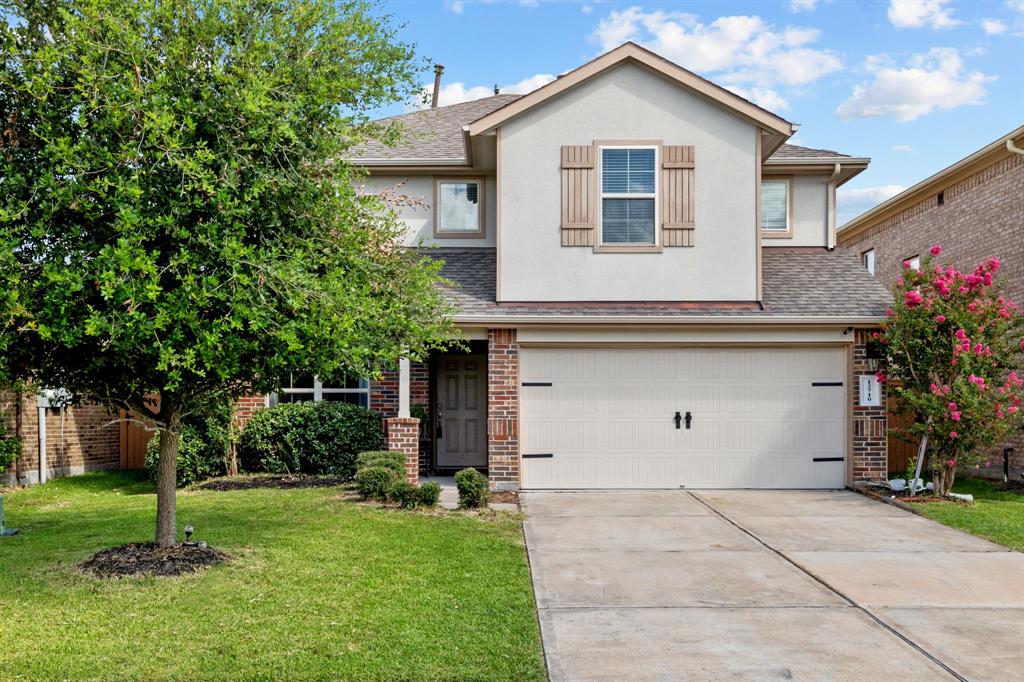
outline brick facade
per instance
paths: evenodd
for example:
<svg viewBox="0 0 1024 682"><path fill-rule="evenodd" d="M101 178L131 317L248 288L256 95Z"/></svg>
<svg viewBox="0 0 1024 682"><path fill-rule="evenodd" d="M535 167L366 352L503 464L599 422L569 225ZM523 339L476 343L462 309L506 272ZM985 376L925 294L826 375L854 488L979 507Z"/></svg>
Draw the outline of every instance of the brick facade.
<svg viewBox="0 0 1024 682"><path fill-rule="evenodd" d="M411 362L410 367L410 406L413 410L422 409L423 417L420 430L419 455L419 470L425 472L430 468L430 438L432 422L430 418L431 405L430 396L430 362ZM396 368L383 371L381 377L370 382L369 404L371 409L386 420L398 416L399 372Z"/></svg>
<svg viewBox="0 0 1024 682"><path fill-rule="evenodd" d="M880 405L876 407L860 406L859 376L873 373L868 368L866 355L868 339L872 330L859 329L855 332L855 341L853 350L852 374L850 380L853 406L852 429L852 482L885 480L887 476L887 427L886 386L881 384Z"/></svg>
<svg viewBox="0 0 1024 682"><path fill-rule="evenodd" d="M235 403L234 426L239 432L243 429L251 417L257 412L267 407L267 397L263 395L250 395L238 399Z"/></svg>
<svg viewBox="0 0 1024 682"><path fill-rule="evenodd" d="M889 286L901 274L903 260L916 255L924 255L933 244L943 245L942 262L952 261L959 269L972 269L990 255L1001 259L1000 276L1004 283L1007 298L1024 306L1024 157L1012 154L943 189L943 204L939 205L937 192L857 235L847 238L839 235L842 246L861 253L873 248L875 252L875 276ZM979 473L1001 475L1002 449L1008 446L1016 448L1012 465L1017 469L1024 469L1024 433L1011 442L996 447L988 458L993 465Z"/></svg>
<svg viewBox="0 0 1024 682"><path fill-rule="evenodd" d="M488 440L488 463L489 485L492 490L518 490L520 477L519 462L519 354L516 329L490 329L488 333L488 418L487 422Z"/></svg>
<svg viewBox="0 0 1024 682"><path fill-rule="evenodd" d="M83 404L67 408L64 413L63 431L61 425L61 409L53 408L46 409L46 457L48 478L84 473L89 471L118 468L120 460L120 431L117 413L95 404ZM22 422L22 455L16 467L12 465L0 478L12 483L32 484L39 481L39 420L36 396L30 395L21 398ZM0 415L12 436L15 432L16 412L15 396L11 393L5 393L0 396ZM21 479L15 482L16 471Z"/></svg>
<svg viewBox="0 0 1024 682"><path fill-rule="evenodd" d="M416 418L410 418L392 417L385 420L387 450L404 453L405 457L405 464L406 480L415 485L419 483L419 426L420 420Z"/></svg>

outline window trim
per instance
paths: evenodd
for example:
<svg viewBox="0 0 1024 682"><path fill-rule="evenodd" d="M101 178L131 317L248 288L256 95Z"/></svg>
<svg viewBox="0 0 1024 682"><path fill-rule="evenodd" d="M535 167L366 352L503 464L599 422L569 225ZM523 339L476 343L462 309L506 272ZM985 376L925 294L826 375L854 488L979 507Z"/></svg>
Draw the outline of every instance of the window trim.
<svg viewBox="0 0 1024 682"><path fill-rule="evenodd" d="M869 248L861 253L861 258L862 264L869 273L873 276L875 275L876 267L876 259L877 257L875 248ZM870 267L867 261L870 254L871 260Z"/></svg>
<svg viewBox="0 0 1024 682"><path fill-rule="evenodd" d="M486 186L484 176L435 176L433 186L434 201L433 206L433 227L432 234L435 239L481 239L486 237L486 213L484 208L486 199ZM479 229L474 231L443 230L440 223L440 185L447 183L470 183L477 182L479 199L477 208Z"/></svg>
<svg viewBox="0 0 1024 682"><path fill-rule="evenodd" d="M906 261L910 263L910 268L920 273L921 269L921 258L920 253L914 255L904 259ZM915 259L917 262L916 267L914 263Z"/></svg>
<svg viewBox="0 0 1024 682"><path fill-rule="evenodd" d="M329 386L325 388L318 376L314 375L312 389L306 388L281 388L277 391L269 394L268 398L269 406L279 405L279 394L307 394L312 392L313 396L312 402L316 403L323 402L325 394L366 394L366 404L365 409L370 409L370 389L371 383L369 379L359 379L366 382L366 387L352 388L340 388Z"/></svg>
<svg viewBox="0 0 1024 682"><path fill-rule="evenodd" d="M661 253L663 249L661 234L661 180L662 140L641 139L639 140L594 140L593 145L596 151L595 156L595 227L597 234L593 249L597 253ZM633 198L654 198L654 244L643 244L603 243L603 199L606 195L603 191L603 150L607 149L653 149L655 153L654 166L655 191L653 197L649 197L645 194ZM631 198L620 193L612 193L611 198Z"/></svg>
<svg viewBox="0 0 1024 682"><path fill-rule="evenodd" d="M761 224L763 208L760 209L757 219L760 234L763 239L790 239L794 238L793 219L793 175L764 175L763 173L757 189L758 193L758 205L762 206L763 202L761 198L762 185L766 182L783 182L787 185L786 194L786 230L765 230Z"/></svg>

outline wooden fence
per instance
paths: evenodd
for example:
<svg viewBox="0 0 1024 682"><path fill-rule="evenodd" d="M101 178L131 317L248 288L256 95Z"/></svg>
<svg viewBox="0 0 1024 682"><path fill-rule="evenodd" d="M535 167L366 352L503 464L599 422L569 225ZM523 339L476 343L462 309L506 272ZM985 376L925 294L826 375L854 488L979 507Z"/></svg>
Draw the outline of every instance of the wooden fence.
<svg viewBox="0 0 1024 682"><path fill-rule="evenodd" d="M154 433L143 428L139 423L128 420L129 413L122 410L120 414L120 469L145 469L145 455L147 446Z"/></svg>

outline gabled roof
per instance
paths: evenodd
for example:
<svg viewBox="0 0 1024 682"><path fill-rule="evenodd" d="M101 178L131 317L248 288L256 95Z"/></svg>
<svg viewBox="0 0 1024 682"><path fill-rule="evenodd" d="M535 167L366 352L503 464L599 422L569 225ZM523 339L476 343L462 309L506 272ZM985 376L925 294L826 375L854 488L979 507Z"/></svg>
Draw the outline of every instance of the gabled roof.
<svg viewBox="0 0 1024 682"><path fill-rule="evenodd" d="M951 185L956 183L984 168L1013 154L1007 146L1012 143L1019 148L1024 142L1024 125L1001 137L979 150L929 177L849 221L839 229L837 234L840 238L849 239L913 205Z"/></svg>
<svg viewBox="0 0 1024 682"><path fill-rule="evenodd" d="M783 144L772 154L772 158L781 160L798 159L814 159L833 158L842 159L853 158L848 155L829 150L804 147L788 144Z"/></svg>
<svg viewBox="0 0 1024 682"><path fill-rule="evenodd" d="M627 319L664 323L676 318L685 323L707 318L724 322L867 322L881 320L893 297L882 284L864 269L857 254L843 249L829 251L825 249L768 247L762 249L763 299L762 304L645 302L641 303L566 302L562 303L496 303L496 257L494 248L429 248L421 251L422 255L443 260L442 275L453 283L444 289L446 296L457 308L454 318L457 323L496 322L503 320L534 321L541 323L623 321Z"/></svg>
<svg viewBox="0 0 1024 682"><path fill-rule="evenodd" d="M505 122L530 110L544 102L622 63L634 63L645 67L731 110L738 115L753 122L774 136L778 142L770 149L775 148L796 131L794 124L759 106L632 42L627 42L505 106L471 123L468 132L473 136L489 133Z"/></svg>

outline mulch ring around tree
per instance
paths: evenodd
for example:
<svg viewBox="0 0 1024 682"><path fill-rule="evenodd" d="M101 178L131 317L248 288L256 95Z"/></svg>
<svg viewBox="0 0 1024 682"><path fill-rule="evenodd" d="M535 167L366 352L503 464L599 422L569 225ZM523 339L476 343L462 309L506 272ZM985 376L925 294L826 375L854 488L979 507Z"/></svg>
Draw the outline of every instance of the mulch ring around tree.
<svg viewBox="0 0 1024 682"><path fill-rule="evenodd" d="M275 476L261 476L231 477L212 480L197 486L199 490L222 491L233 491L263 488L290 489L326 487L334 487L343 485L349 482L346 478L335 476L287 475L277 475Z"/></svg>
<svg viewBox="0 0 1024 682"><path fill-rule="evenodd" d="M168 547L159 547L154 543L132 543L99 551L78 565L78 570L101 578L143 575L162 576L174 576L192 573L228 560L229 556L222 551L208 547L200 547L195 544L179 544Z"/></svg>

